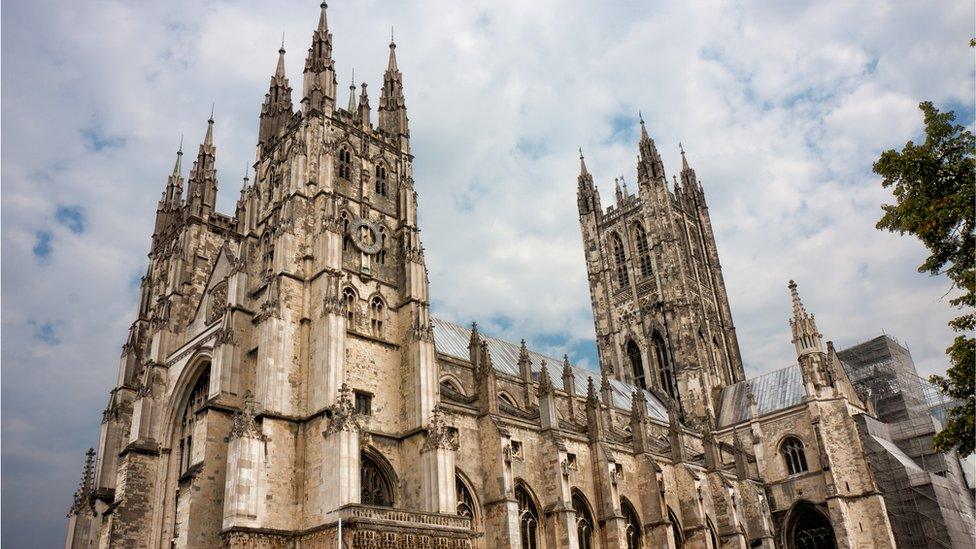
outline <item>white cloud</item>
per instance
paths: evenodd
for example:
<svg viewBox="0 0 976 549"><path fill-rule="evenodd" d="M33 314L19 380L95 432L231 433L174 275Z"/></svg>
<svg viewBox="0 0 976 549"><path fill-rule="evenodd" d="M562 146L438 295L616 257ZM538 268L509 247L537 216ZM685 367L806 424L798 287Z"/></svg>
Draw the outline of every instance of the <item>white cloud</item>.
<svg viewBox="0 0 976 549"><path fill-rule="evenodd" d="M634 183L635 142L620 138L620 121L631 118L630 135L636 137L636 110L642 110L670 171L678 166L677 143L682 140L707 192L742 348L751 373L782 366L794 360L785 322L790 310L785 281L794 277L823 332L843 347L885 331L908 341L922 373L944 370L948 331L947 282L914 273L925 252L917 242L873 229L882 202L890 199L869 169L880 150L902 144L922 127L916 104L923 99L973 106L973 73L969 40L973 3L822 2L800 8L794 3L669 2L600 4L580 1L403 3L374 1L337 4L329 11L342 90L352 69L368 83L374 110L386 58L389 27L395 25L410 114L424 240L438 314L461 321L482 320L508 338L525 337L552 354L593 337L575 203L576 147L582 146L607 202L615 175ZM152 218L180 133L186 133L186 171L203 133L211 102L216 102L220 209L231 210L245 165L252 160L259 108L284 30L288 73L298 102L304 56L318 14L315 2L100 3L96 6L50 1L4 4L3 60L3 356L4 490L19 492L19 507L5 506L3 522L12 541L42 531L56 544L85 447L95 441L98 419L134 307L132 281L144 272ZM78 236L53 220L58 206L82 207L89 227ZM52 254L43 266L31 254L38 231L51 231ZM36 327L50 322L60 343L52 347L35 339Z"/></svg>

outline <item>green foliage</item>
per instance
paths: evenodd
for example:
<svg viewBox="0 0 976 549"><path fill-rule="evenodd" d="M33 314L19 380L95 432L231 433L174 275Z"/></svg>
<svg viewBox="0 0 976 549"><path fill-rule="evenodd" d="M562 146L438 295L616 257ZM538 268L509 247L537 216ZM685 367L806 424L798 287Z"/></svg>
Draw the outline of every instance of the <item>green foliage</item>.
<svg viewBox="0 0 976 549"><path fill-rule="evenodd" d="M963 456L974 453L974 411L976 407L976 340L971 336L976 324L976 238L976 162L974 158L975 136L963 126L956 123L953 111L942 113L928 101L918 105L924 114L925 140L921 145L909 141L901 151L886 150L873 166L874 172L883 177L882 186L892 189L896 203L883 205L884 214L877 224L877 228L917 236L931 253L919 268L920 272L946 275L960 295L950 300L949 304L963 313L950 322L950 327L961 333L947 350L951 364L945 376L932 376L931 380L948 397L958 399L961 404L948 412L945 428L935 438L936 448L944 452L954 448Z"/></svg>

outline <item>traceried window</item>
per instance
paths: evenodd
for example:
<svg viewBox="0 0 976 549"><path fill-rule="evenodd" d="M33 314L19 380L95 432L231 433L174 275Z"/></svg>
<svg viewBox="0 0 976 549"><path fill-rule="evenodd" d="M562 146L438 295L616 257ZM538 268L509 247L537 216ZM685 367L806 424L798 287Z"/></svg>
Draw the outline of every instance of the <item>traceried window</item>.
<svg viewBox="0 0 976 549"><path fill-rule="evenodd" d="M641 527L639 518L636 511L627 499L621 499L621 508L625 522L625 537L627 545L627 549L641 549Z"/></svg>
<svg viewBox="0 0 976 549"><path fill-rule="evenodd" d="M519 516L519 522L521 545L521 549L538 549L538 524L539 516L538 511L528 491L522 483L517 483L515 487L515 494Z"/></svg>
<svg viewBox="0 0 976 549"><path fill-rule="evenodd" d="M593 538L594 522L588 506L582 493L575 489L572 494L572 506L576 514L576 520L578 543L579 549L592 549L593 545Z"/></svg>
<svg viewBox="0 0 976 549"><path fill-rule="evenodd" d="M473 521L475 517L475 505L474 500L470 491L462 479L460 475L456 475L457 512L457 515L471 519Z"/></svg>
<svg viewBox="0 0 976 549"><path fill-rule="evenodd" d="M624 247L620 236L616 233L611 233L611 247L614 260L616 280L618 287L623 288L627 286L628 282L628 277Z"/></svg>
<svg viewBox="0 0 976 549"><path fill-rule="evenodd" d="M684 539L681 525L676 515L670 507L668 507L668 517L671 527L672 534L674 539L676 549L681 549L683 546Z"/></svg>
<svg viewBox="0 0 976 549"><path fill-rule="evenodd" d="M343 211L340 215L342 225L343 245L343 251L347 251L351 242L351 237L349 233L350 220L347 212Z"/></svg>
<svg viewBox="0 0 976 549"><path fill-rule="evenodd" d="M649 247L646 233L642 225L639 222L634 225L634 236L636 244L638 259L638 263L641 276L645 278L652 276L652 266Z"/></svg>
<svg viewBox="0 0 976 549"><path fill-rule="evenodd" d="M626 350L628 358L631 363L634 379L634 384L643 389L647 388L645 376L645 372L640 350L636 343L632 340L628 340Z"/></svg>
<svg viewBox="0 0 976 549"><path fill-rule="evenodd" d="M789 475L792 475L808 471L803 442L795 437L787 437L782 444L781 450Z"/></svg>
<svg viewBox="0 0 976 549"><path fill-rule="evenodd" d="M652 338L655 356L659 370L661 387L667 394L673 398L677 398L677 386L675 374L667 352L667 348L662 336L659 333L655 332Z"/></svg>
<svg viewBox="0 0 976 549"><path fill-rule="evenodd" d="M383 507L393 507L394 503L392 485L375 458L364 452L361 456L360 476L361 482L361 504Z"/></svg>
<svg viewBox="0 0 976 549"><path fill-rule="evenodd" d="M339 151L338 174L340 178L350 182L352 178L352 155L350 150L347 146L342 146Z"/></svg>
<svg viewBox="0 0 976 549"><path fill-rule="evenodd" d="M376 165L374 184L376 194L378 194L385 197L388 196L388 173L386 167L381 163Z"/></svg>
<svg viewBox="0 0 976 549"><path fill-rule="evenodd" d="M187 471L192 463L193 453L193 438L197 415L196 413L206 401L209 389L209 365L199 376L184 407L179 428L180 436L178 445L179 453L179 471L181 476Z"/></svg>
<svg viewBox="0 0 976 549"><path fill-rule="evenodd" d="M386 230L384 227L380 227L379 232L379 240L380 246L379 250L376 254L376 260L378 264L384 265L386 264L388 239Z"/></svg>
<svg viewBox="0 0 976 549"><path fill-rule="evenodd" d="M371 332L374 337L382 337L383 332L384 304L382 300L379 296L375 296L370 303L370 316Z"/></svg>
<svg viewBox="0 0 976 549"><path fill-rule="evenodd" d="M355 292L352 288L348 287L343 290L343 298L346 318L348 323L351 325L354 321L357 296Z"/></svg>

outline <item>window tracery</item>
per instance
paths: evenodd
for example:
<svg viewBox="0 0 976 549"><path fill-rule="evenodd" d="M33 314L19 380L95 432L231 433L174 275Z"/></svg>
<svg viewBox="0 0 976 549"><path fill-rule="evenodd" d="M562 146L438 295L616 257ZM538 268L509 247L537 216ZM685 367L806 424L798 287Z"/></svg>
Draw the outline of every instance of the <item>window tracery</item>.
<svg viewBox="0 0 976 549"><path fill-rule="evenodd" d="M631 365L634 377L634 384L642 389L646 389L645 371L644 368L640 350L636 343L632 340L628 340L626 348L627 355Z"/></svg>
<svg viewBox="0 0 976 549"><path fill-rule="evenodd" d="M641 549L641 528L639 518L635 509L626 498L621 498L621 508L625 522L625 537L627 545L627 549Z"/></svg>
<svg viewBox="0 0 976 549"><path fill-rule="evenodd" d="M354 289L347 287L343 291L343 298L346 318L349 325L352 325L354 321L357 296Z"/></svg>
<svg viewBox="0 0 976 549"><path fill-rule="evenodd" d="M616 279L618 287L622 288L626 287L628 283L628 279L626 261L624 249L622 241L620 237L617 233L612 233L610 238L615 267Z"/></svg>
<svg viewBox="0 0 976 549"><path fill-rule="evenodd" d="M795 437L787 437L783 442L781 448L781 452L787 467L788 474L792 475L804 472L808 470L804 447L802 441Z"/></svg>
<svg viewBox="0 0 976 549"><path fill-rule="evenodd" d="M388 196L388 173L386 167L381 163L377 163L375 170L374 189L377 195L378 194L385 197Z"/></svg>
<svg viewBox="0 0 976 549"><path fill-rule="evenodd" d="M339 178L348 181L352 181L352 154L348 147L344 146L339 148L338 163L338 172Z"/></svg>
<svg viewBox="0 0 976 549"><path fill-rule="evenodd" d="M390 481L373 456L365 453L361 455L360 475L361 485L361 504L382 507L393 507L394 503L393 492Z"/></svg>
<svg viewBox="0 0 976 549"><path fill-rule="evenodd" d="M641 224L638 221L635 225L634 235L637 249L639 270L642 277L646 278L652 276L652 266L650 254L650 250L648 245L646 232Z"/></svg>
<svg viewBox="0 0 976 549"><path fill-rule="evenodd" d="M374 337L382 337L383 331L384 304L381 297L376 296L371 300L370 307L370 314L371 332Z"/></svg>
<svg viewBox="0 0 976 549"><path fill-rule="evenodd" d="M572 494L572 506L576 514L577 538L578 536L579 549L593 549L593 538L594 522L588 506L582 493L575 489Z"/></svg>
<svg viewBox="0 0 976 549"><path fill-rule="evenodd" d="M529 493L523 484L520 482L515 485L515 494L519 516L519 522L521 545L522 549L538 549L538 511Z"/></svg>

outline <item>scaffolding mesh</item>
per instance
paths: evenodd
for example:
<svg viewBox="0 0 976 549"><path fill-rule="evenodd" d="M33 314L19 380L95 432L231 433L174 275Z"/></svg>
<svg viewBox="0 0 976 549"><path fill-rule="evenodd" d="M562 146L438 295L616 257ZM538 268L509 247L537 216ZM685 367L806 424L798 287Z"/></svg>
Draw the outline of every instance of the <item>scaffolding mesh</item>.
<svg viewBox="0 0 976 549"><path fill-rule="evenodd" d="M873 404L878 419L861 415L858 419L867 456L877 484L883 494L896 541L900 548L972 548L974 535L973 496L967 484L958 455L935 452L932 438L939 432L947 411L958 403L942 395L929 381L919 377L907 348L888 336L881 336L838 353L858 393Z"/></svg>

